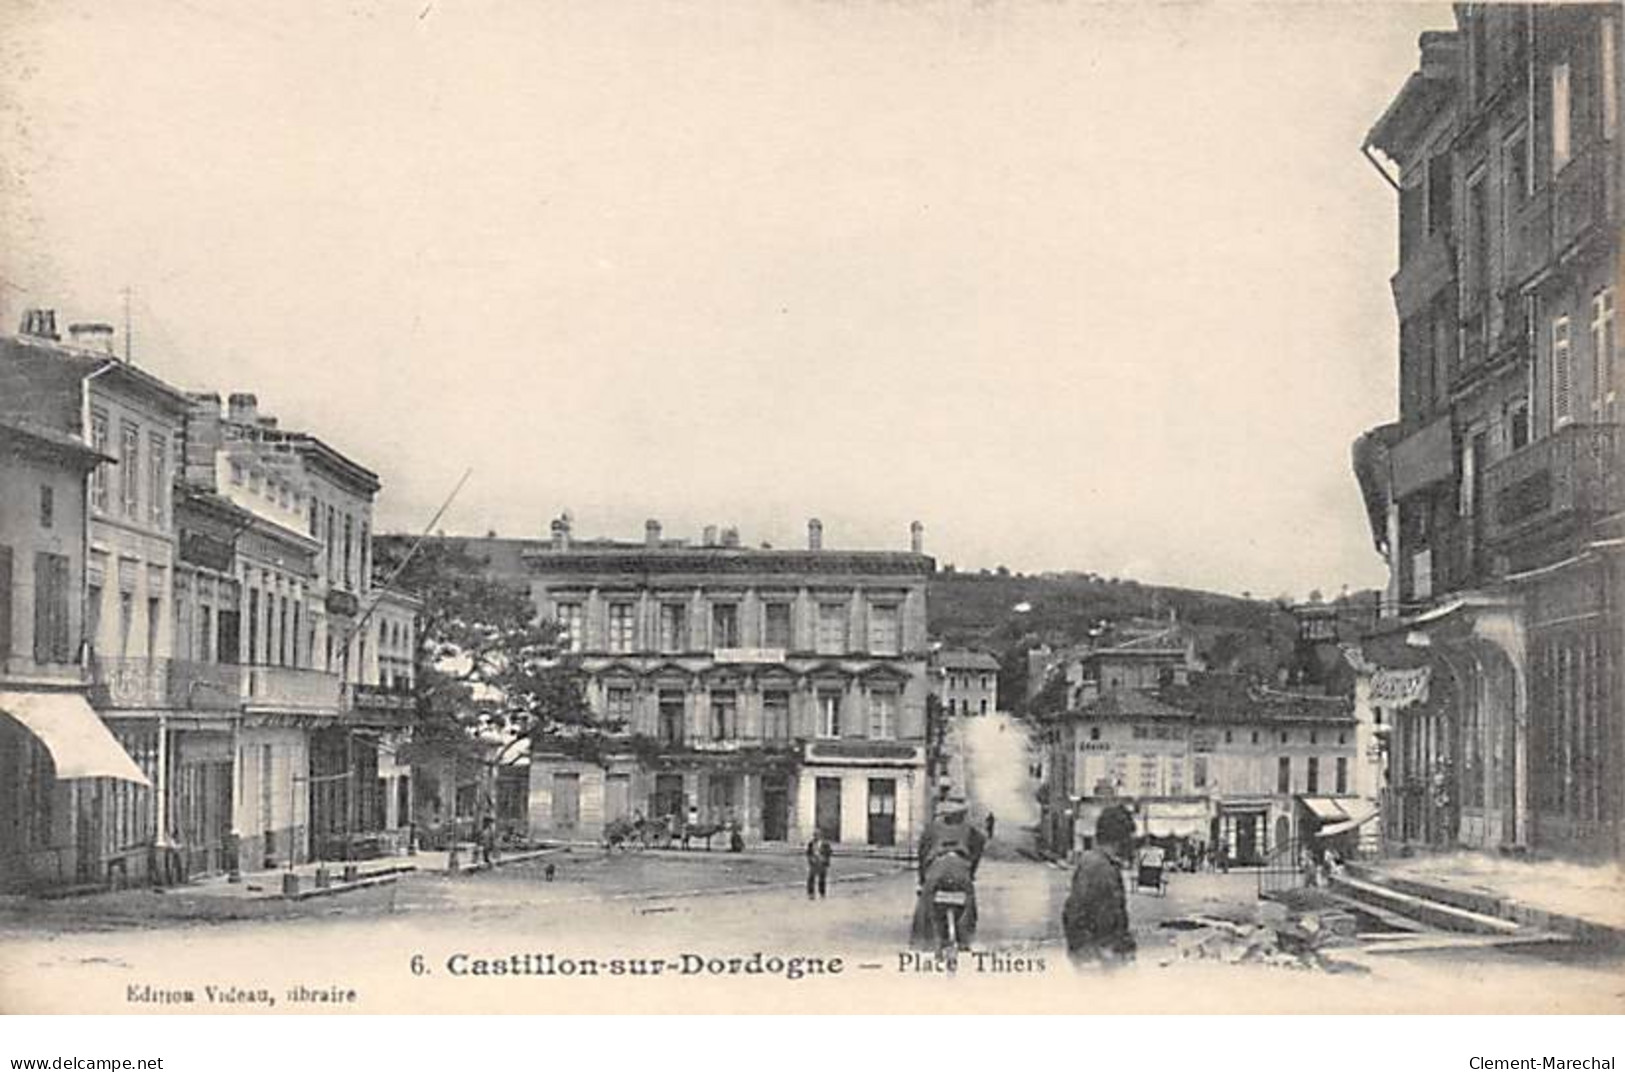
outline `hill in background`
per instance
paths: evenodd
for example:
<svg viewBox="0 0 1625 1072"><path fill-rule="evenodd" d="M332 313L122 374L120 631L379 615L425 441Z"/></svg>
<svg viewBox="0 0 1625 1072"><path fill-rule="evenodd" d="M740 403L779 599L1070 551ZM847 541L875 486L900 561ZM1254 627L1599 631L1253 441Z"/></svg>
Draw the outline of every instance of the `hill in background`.
<svg viewBox="0 0 1625 1072"><path fill-rule="evenodd" d="M932 637L947 646L976 648L994 653L1001 662L1000 688L1001 706L1019 712L1026 692L1027 651L1043 643L1058 649L1086 641L1095 627L1138 619L1167 619L1172 615L1196 636L1198 654L1212 669L1248 673L1274 681L1291 658L1296 639L1296 622L1282 601L1268 601L1182 588L1149 585L1086 573L1015 574L941 572L932 581L928 613Z"/></svg>

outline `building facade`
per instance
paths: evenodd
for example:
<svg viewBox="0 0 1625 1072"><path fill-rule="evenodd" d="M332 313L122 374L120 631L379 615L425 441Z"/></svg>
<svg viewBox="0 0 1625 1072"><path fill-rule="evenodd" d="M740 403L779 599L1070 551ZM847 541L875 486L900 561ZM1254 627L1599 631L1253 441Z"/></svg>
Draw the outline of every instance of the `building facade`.
<svg viewBox="0 0 1625 1072"><path fill-rule="evenodd" d="M98 883L103 875L103 841L93 822L108 782L126 782L143 794L152 788L87 703L88 676L82 661L88 472L112 460L91 450L81 437L18 415L0 418L0 540L0 889L7 892ZM0 366L0 382L13 386L5 368Z"/></svg>
<svg viewBox="0 0 1625 1072"><path fill-rule="evenodd" d="M1370 686L1389 724L1387 834L1400 842L1619 857L1625 849L1625 616L1625 495L1617 305L1620 276L1620 11L1615 5L1466 5L1457 5L1455 29L1422 35L1419 67L1366 137L1366 151L1398 192L1399 268L1391 281L1399 320L1399 420L1369 431L1355 445L1355 468L1370 514L1374 542L1390 566L1381 625L1363 646Z"/></svg>
<svg viewBox="0 0 1625 1072"><path fill-rule="evenodd" d="M639 815L683 825L735 825L747 842L801 842L817 827L841 844L907 847L923 828L928 796L925 773L927 673L926 586L934 565L919 549L919 530L910 552L828 550L822 546L822 526L812 521L806 551L744 548L730 529L693 543L663 539L658 523L650 522L643 542L574 541L567 521L559 521L550 541L534 541L517 557L540 618L557 622L585 674L587 701L596 714L623 727L625 746L589 760L571 756L561 741L535 741L529 753L531 835L540 838L598 838L607 822ZM478 556L481 540L460 541Z"/></svg>
<svg viewBox="0 0 1625 1072"><path fill-rule="evenodd" d="M1260 686L1233 675L1193 671L1180 683L1152 687L1108 689L1056 718L1050 726L1044 831L1049 851L1064 855L1090 846L1097 815L1109 804L1126 803L1135 814L1140 835L1153 838L1186 838L1206 845L1240 864L1259 864L1331 822L1361 821L1375 812L1375 803L1358 798L1355 784L1356 724L1350 703L1344 698L1303 695Z"/></svg>
<svg viewBox="0 0 1625 1072"><path fill-rule="evenodd" d="M998 677L1000 668L996 657L984 652L955 649L933 652L930 662L932 688L947 715L973 715L984 716L998 712Z"/></svg>

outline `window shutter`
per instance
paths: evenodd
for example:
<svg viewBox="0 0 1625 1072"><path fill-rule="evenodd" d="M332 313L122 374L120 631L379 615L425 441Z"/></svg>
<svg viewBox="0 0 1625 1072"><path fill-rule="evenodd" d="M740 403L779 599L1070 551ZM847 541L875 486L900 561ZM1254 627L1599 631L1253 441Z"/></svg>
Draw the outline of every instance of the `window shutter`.
<svg viewBox="0 0 1625 1072"><path fill-rule="evenodd" d="M1569 332L1569 322L1567 317L1559 317L1553 323L1552 346L1552 384L1553 428L1558 427L1572 420L1572 362Z"/></svg>
<svg viewBox="0 0 1625 1072"><path fill-rule="evenodd" d="M0 546L0 661L5 660L11 654L13 601L12 594L12 549L8 546Z"/></svg>

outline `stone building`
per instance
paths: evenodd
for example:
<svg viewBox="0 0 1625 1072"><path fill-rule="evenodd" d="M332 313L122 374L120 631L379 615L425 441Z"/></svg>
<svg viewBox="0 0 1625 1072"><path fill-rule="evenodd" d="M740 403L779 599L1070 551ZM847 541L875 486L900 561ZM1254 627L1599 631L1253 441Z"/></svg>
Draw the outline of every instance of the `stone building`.
<svg viewBox="0 0 1625 1072"><path fill-rule="evenodd" d="M933 653L930 662L932 688L947 715L988 715L998 712L998 676L1000 669L997 659L986 652L947 648Z"/></svg>
<svg viewBox="0 0 1625 1072"><path fill-rule="evenodd" d="M1062 855L1088 846L1099 812L1112 803L1126 803L1135 814L1141 836L1180 837L1225 849L1232 860L1245 864L1260 863L1327 824L1363 820L1375 809L1354 794L1355 720L1347 698L1297 694L1259 685L1236 675L1195 671L1153 687L1109 687L1055 718L1050 725L1043 829L1049 850Z"/></svg>
<svg viewBox="0 0 1625 1072"><path fill-rule="evenodd" d="M1354 458L1376 545L1391 573L1381 623L1362 647L1378 709L1389 724L1387 833L1396 842L1619 856L1625 848L1625 616L1625 443L1620 429L1622 377L1617 324L1620 234L1620 11L1617 5L1464 5L1455 6L1455 29L1422 35L1419 65L1366 137L1365 151L1397 192L1399 265L1391 283L1399 321L1398 419L1360 437Z"/></svg>
<svg viewBox="0 0 1625 1072"><path fill-rule="evenodd" d="M81 660L88 472L113 460L90 449L81 436L37 422L37 415L0 417L0 562L0 889L7 892L100 883L105 872L101 841L77 820L82 807L89 813L112 781L128 784L138 793L150 793L150 782L98 718L87 701L88 676ZM0 365L0 387L15 387L6 362ZM12 341L0 339L0 346L10 351Z"/></svg>
<svg viewBox="0 0 1625 1072"><path fill-rule="evenodd" d="M531 541L517 557L525 584L542 618L557 621L585 673L588 703L600 717L625 725L622 743L590 758L572 755L568 740L536 741L530 751L530 827L536 838L598 838L607 822L636 815L706 826L735 823L748 842L800 842L820 826L834 841L851 845L908 846L923 827L927 802L924 753L927 680L926 586L935 564L921 552L918 528L910 551L849 551L824 548L821 524L811 521L806 550L745 548L734 531L710 529L698 543L664 539L658 522L649 522L643 542L582 541L561 518L548 541ZM458 541L479 556L482 540Z"/></svg>

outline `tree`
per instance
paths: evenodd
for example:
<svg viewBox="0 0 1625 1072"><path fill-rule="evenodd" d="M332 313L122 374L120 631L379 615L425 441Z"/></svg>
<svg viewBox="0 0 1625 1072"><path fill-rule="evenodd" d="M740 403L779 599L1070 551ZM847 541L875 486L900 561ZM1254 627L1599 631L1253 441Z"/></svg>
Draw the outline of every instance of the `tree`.
<svg viewBox="0 0 1625 1072"><path fill-rule="evenodd" d="M516 751L519 742L556 734L592 737L623 727L594 720L585 699L582 673L576 659L563 650L559 625L540 620L526 590L492 578L485 562L454 541L427 540L413 553L407 540L380 540L374 552L378 576L421 600L415 659L416 734L421 738L476 738L493 732L509 741L498 761Z"/></svg>

